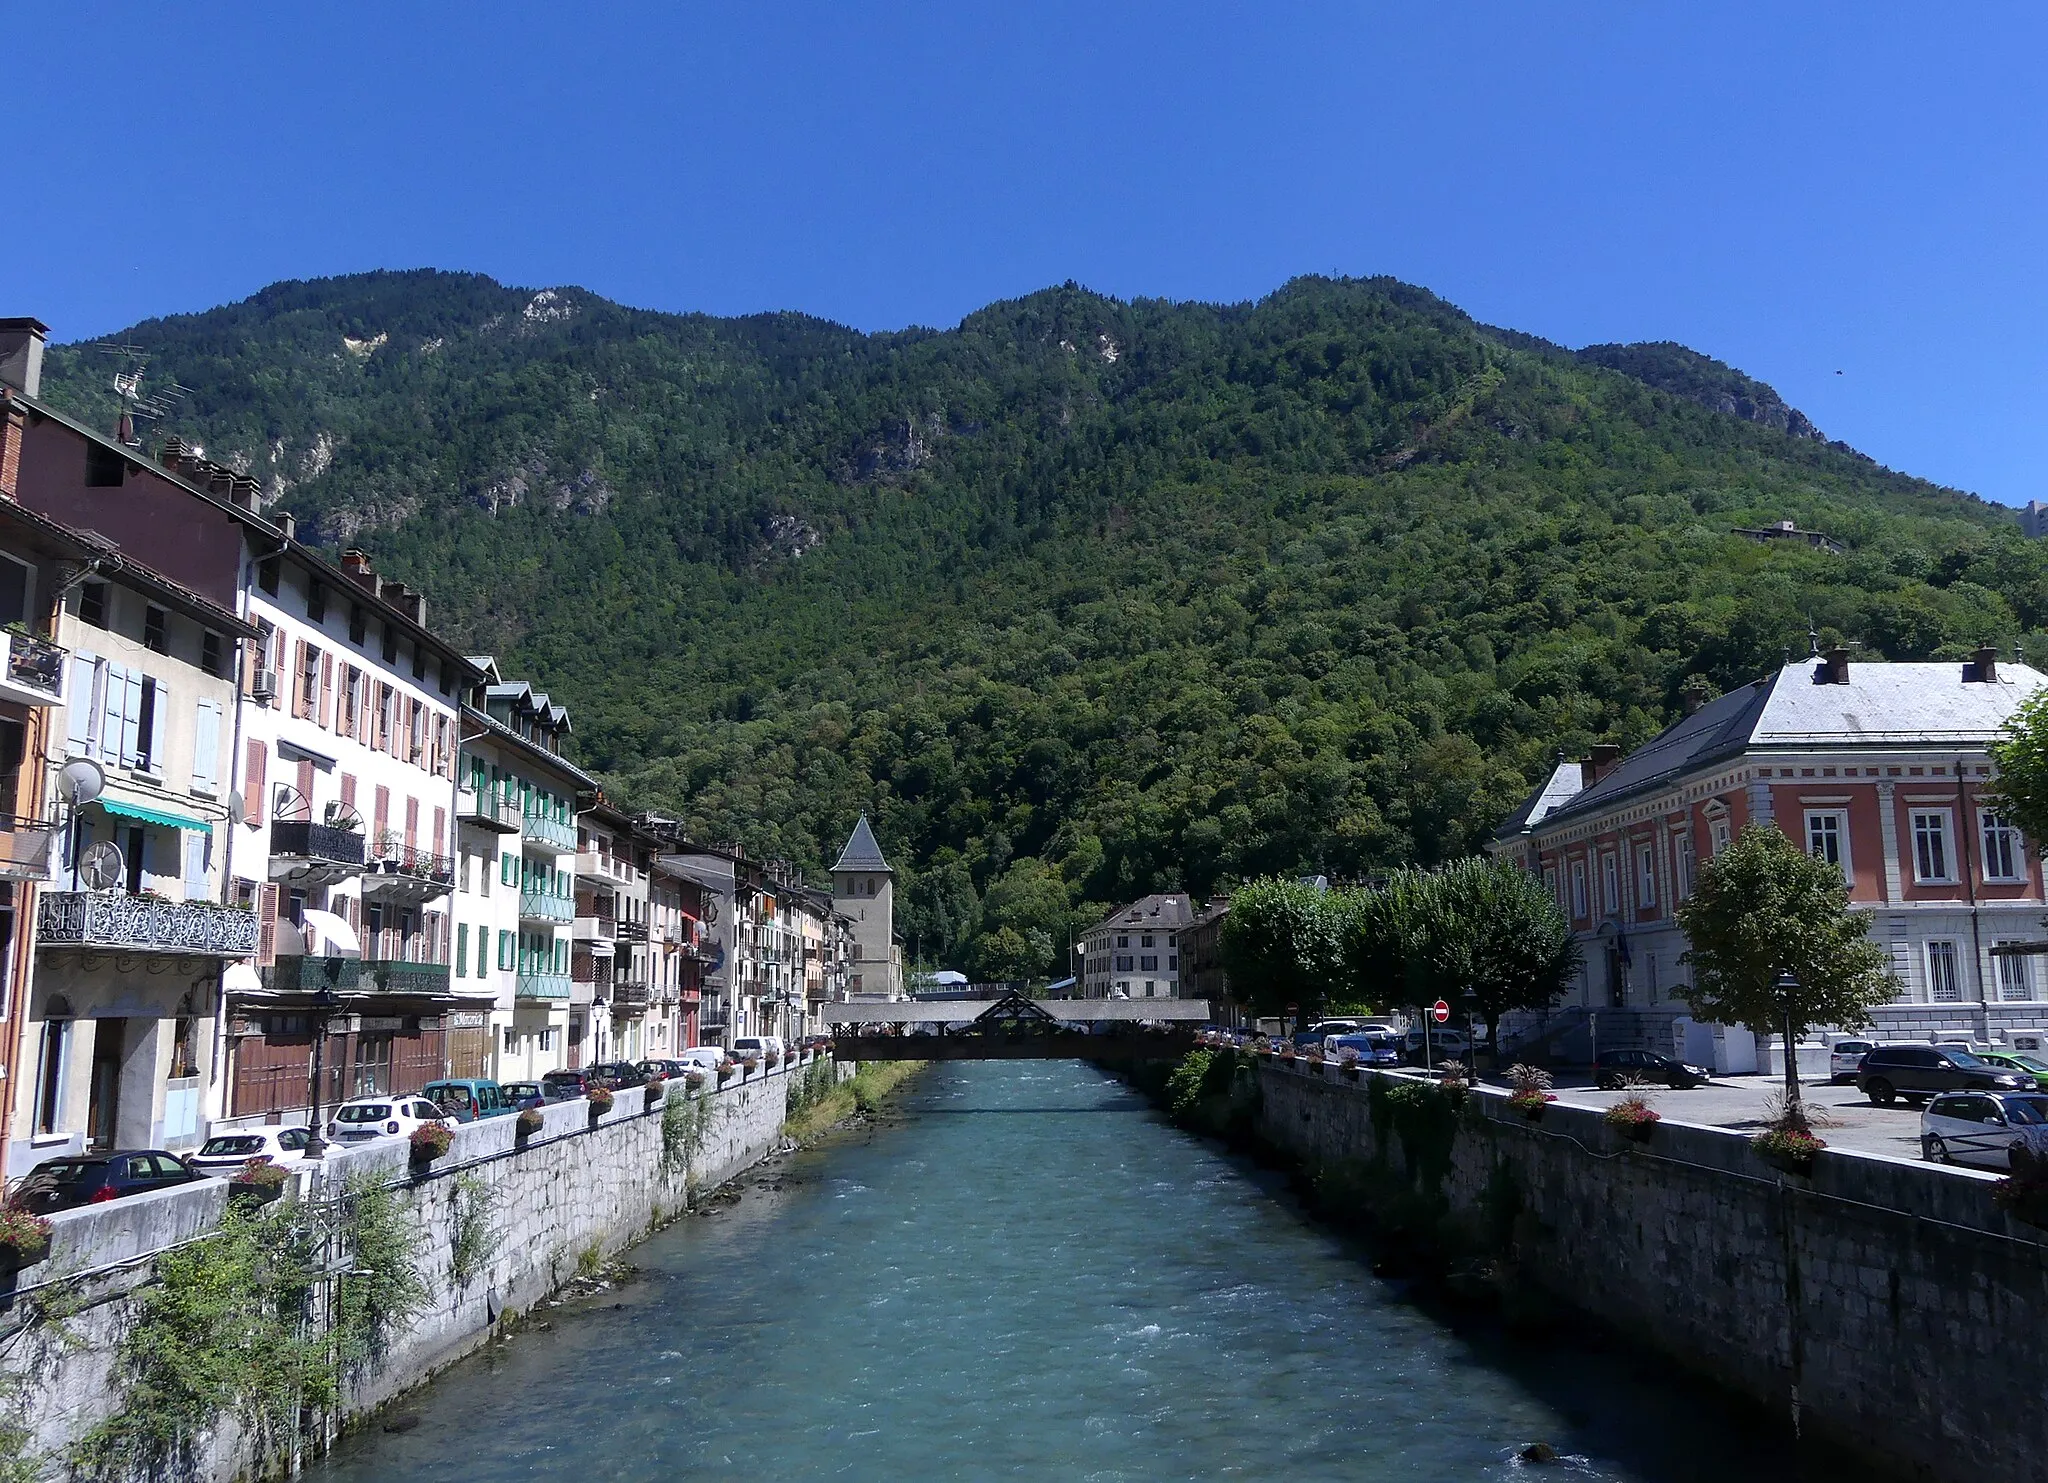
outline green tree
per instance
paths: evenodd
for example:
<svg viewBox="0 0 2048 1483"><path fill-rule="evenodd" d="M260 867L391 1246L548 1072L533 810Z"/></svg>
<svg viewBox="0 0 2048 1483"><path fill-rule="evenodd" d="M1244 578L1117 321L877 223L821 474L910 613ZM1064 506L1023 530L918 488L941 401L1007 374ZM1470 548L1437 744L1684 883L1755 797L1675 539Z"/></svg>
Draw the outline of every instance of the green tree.
<svg viewBox="0 0 2048 1483"><path fill-rule="evenodd" d="M1426 896L1432 929L1422 934L1426 942L1454 934L1456 948L1438 951L1440 963L1460 976L1447 990L1485 1022L1496 1068L1499 1061L1498 1030L1500 1019L1510 1011L1548 1009L1566 989L1581 965L1581 949L1554 897L1535 876L1517 866L1482 856L1449 864L1433 876Z"/></svg>
<svg viewBox="0 0 2048 1483"><path fill-rule="evenodd" d="M1273 877L1251 882L1233 894L1220 939L1221 961L1236 994L1259 1016L1298 1015L1302 1021L1316 1017L1342 979L1349 897L1289 879Z"/></svg>
<svg viewBox="0 0 2048 1483"><path fill-rule="evenodd" d="M1990 749L1997 773L1993 794L1984 801L1997 808L2032 841L2048 841L2048 689L2036 693L2014 712L2003 729L2002 737Z"/></svg>
<svg viewBox="0 0 2048 1483"><path fill-rule="evenodd" d="M1393 873L1383 884L1358 891L1347 914L1341 960L1347 1005L1369 1010L1416 1003L1409 982L1409 963L1423 895L1429 889L1425 873L1404 869Z"/></svg>
<svg viewBox="0 0 2048 1483"><path fill-rule="evenodd" d="M1742 1024L1760 1037L1784 1035L1787 1119L1804 1122L1794 1047L1797 1039L1818 1025L1860 1030L1871 1022L1872 1010L1896 997L1897 985L1888 972L1886 954L1866 933L1866 918L1849 910L1845 883L1837 867L1806 854L1773 825L1752 825L1701 870L1694 894L1678 908L1677 917L1691 945L1681 961L1693 967L1694 986L1681 994L1697 1017L1725 1024Z"/></svg>

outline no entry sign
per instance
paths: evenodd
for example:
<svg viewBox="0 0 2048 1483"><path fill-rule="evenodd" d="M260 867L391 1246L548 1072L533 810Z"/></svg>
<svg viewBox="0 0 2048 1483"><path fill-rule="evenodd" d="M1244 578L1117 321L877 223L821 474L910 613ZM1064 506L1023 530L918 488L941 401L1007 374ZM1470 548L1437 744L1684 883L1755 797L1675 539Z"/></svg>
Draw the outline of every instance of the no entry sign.
<svg viewBox="0 0 2048 1483"><path fill-rule="evenodd" d="M1432 1007L1430 1012L1434 1020L1440 1024L1447 1022L1450 1016L1450 1007L1446 1001L1439 999Z"/></svg>

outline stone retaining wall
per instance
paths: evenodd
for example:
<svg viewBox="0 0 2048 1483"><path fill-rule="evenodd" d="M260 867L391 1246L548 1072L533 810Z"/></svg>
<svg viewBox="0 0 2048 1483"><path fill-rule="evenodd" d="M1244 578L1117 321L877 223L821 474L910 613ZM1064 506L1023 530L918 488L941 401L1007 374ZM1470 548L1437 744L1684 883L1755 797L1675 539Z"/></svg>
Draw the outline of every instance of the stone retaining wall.
<svg viewBox="0 0 2048 1483"><path fill-rule="evenodd" d="M1594 1112L1553 1103L1535 1124L1505 1105L1504 1093L1479 1088L1459 1121L1442 1190L1453 1211L1479 1221L1497 1217L1505 1180L1522 1208L1514 1228L1516 1273L1574 1309L1591 1314L1683 1365L1792 1419L1823 1455L1859 1454L1885 1473L1978 1483L2035 1483L2048 1467L2048 1352L2048 1234L2003 1216L1988 1198L1994 1176L1829 1149L1808 1178L1779 1172L1763 1162L1739 1132L1662 1121L1645 1144L1632 1143ZM1366 1082L1269 1063L1261 1067L1260 1135L1310 1167L1373 1159L1377 1143Z"/></svg>
<svg viewBox="0 0 2048 1483"><path fill-rule="evenodd" d="M772 1073L688 1100L707 1120L686 1165L664 1168L663 1108L645 1109L642 1088L618 1092L613 1110L592 1122L586 1101L564 1102L543 1109L543 1129L519 1145L513 1116L458 1126L450 1152L423 1172L413 1171L403 1142L350 1150L296 1176L298 1196L318 1198L365 1172L406 1188L423 1242L422 1271L432 1292L429 1306L349 1395L350 1413L376 1406L485 1342L500 1316L526 1309L573 1277L588 1252L601 1259L621 1251L682 1210L693 1194L717 1187L780 1147L790 1076ZM211 1231L227 1198L224 1181L206 1182L57 1215L50 1256L0 1285L7 1300L0 1336L7 1371L26 1380L27 1419L51 1478L64 1476L53 1461L119 1403L112 1362L139 1288L151 1277L153 1253ZM483 1267L463 1282L454 1275L453 1237L458 1203L479 1192L489 1205L496 1238ZM242 1475L250 1461L233 1425L214 1437L195 1479L226 1480ZM73 1312L60 1325L20 1330L34 1298L60 1291Z"/></svg>

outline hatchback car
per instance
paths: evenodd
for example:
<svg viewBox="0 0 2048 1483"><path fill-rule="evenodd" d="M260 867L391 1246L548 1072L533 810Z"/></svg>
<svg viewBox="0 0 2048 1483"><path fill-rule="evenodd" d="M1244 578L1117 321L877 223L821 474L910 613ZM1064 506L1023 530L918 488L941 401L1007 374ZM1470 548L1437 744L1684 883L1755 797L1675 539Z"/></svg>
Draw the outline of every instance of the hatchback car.
<svg viewBox="0 0 2048 1483"><path fill-rule="evenodd" d="M1922 1156L1933 1162L1966 1164L2003 1169L2010 1167L2010 1150L2017 1144L2025 1144L2037 1153L2048 1154L2048 1096L2041 1093L1953 1092L1936 1096L1921 1115Z"/></svg>
<svg viewBox="0 0 2048 1483"><path fill-rule="evenodd" d="M1711 1079L1712 1071L1708 1068L1681 1062L1651 1051L1626 1049L1605 1052L1599 1056L1594 1067L1595 1085L1602 1089L1618 1089L1635 1082L1657 1083L1675 1089L1690 1089L1704 1084Z"/></svg>
<svg viewBox="0 0 2048 1483"><path fill-rule="evenodd" d="M688 1070L701 1070L715 1077L720 1068L731 1059L720 1046L700 1046L687 1049L679 1053L677 1060Z"/></svg>
<svg viewBox="0 0 2048 1483"><path fill-rule="evenodd" d="M1384 1031L1330 1034L1321 1044L1325 1059L1341 1061L1354 1058L1363 1066L1399 1066L1403 1059L1403 1039L1397 1032Z"/></svg>
<svg viewBox="0 0 2048 1483"><path fill-rule="evenodd" d="M1472 1045L1469 1037L1462 1031L1445 1027L1431 1027L1428 1031L1428 1062L1435 1063L1452 1060L1469 1062L1472 1052ZM1425 1065L1425 1049L1422 1029L1411 1029L1403 1038L1406 1058L1411 1065Z"/></svg>
<svg viewBox="0 0 2048 1483"><path fill-rule="evenodd" d="M1833 1084L1852 1083L1858 1075L1863 1057L1874 1047L1874 1042L1861 1039L1844 1039L1830 1047L1830 1079Z"/></svg>
<svg viewBox="0 0 2048 1483"><path fill-rule="evenodd" d="M619 1061L594 1063L584 1069L588 1079L599 1081L613 1090L620 1090L643 1085L650 1079L637 1063Z"/></svg>
<svg viewBox="0 0 2048 1483"><path fill-rule="evenodd" d="M419 1127L430 1124L446 1124L450 1121L434 1103L415 1093L401 1096L356 1098L337 1108L329 1124L327 1135L330 1140L346 1144L360 1144L385 1138L408 1137Z"/></svg>
<svg viewBox="0 0 2048 1483"><path fill-rule="evenodd" d="M100 1154L60 1157L41 1164L24 1177L11 1199L13 1204L32 1213L43 1214L116 1200L123 1197L193 1183L205 1177L172 1153L159 1150L127 1150Z"/></svg>
<svg viewBox="0 0 2048 1483"><path fill-rule="evenodd" d="M1908 1043L1876 1046L1863 1057L1856 1084L1875 1105L1890 1105L1898 1099L1915 1106L1946 1091L2031 1091L2036 1089L2032 1076L1991 1065L1968 1051L1952 1047Z"/></svg>
<svg viewBox="0 0 2048 1483"><path fill-rule="evenodd" d="M550 1099L542 1083L535 1081L517 1081L501 1085L501 1091L508 1106L516 1112L545 1105Z"/></svg>
<svg viewBox="0 0 2048 1483"><path fill-rule="evenodd" d="M1978 1058L1992 1065L2032 1077L2038 1089L2048 1093L2048 1060L2027 1053L1996 1051L1979 1053Z"/></svg>
<svg viewBox="0 0 2048 1483"><path fill-rule="evenodd" d="M276 1127L262 1126L216 1135L208 1139L186 1162L203 1174L226 1177L237 1173L249 1159L258 1158L286 1164L302 1158L310 1133L305 1127Z"/></svg>

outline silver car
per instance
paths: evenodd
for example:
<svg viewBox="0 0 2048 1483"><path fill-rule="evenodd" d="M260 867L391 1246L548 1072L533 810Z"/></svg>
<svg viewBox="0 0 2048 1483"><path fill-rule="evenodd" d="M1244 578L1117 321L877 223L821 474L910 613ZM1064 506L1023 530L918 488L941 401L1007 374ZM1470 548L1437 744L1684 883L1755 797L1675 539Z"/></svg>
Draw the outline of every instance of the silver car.
<svg viewBox="0 0 2048 1483"><path fill-rule="evenodd" d="M2002 1169L2010 1168L2010 1149L2023 1142L2038 1155L2048 1155L2048 1093L1973 1091L1946 1092L1935 1097L1921 1115L1922 1155L1929 1161Z"/></svg>
<svg viewBox="0 0 2048 1483"><path fill-rule="evenodd" d="M1874 1046L1875 1042L1862 1039L1847 1039L1836 1042L1830 1049L1830 1081L1837 1084L1853 1082L1859 1072L1862 1059Z"/></svg>

